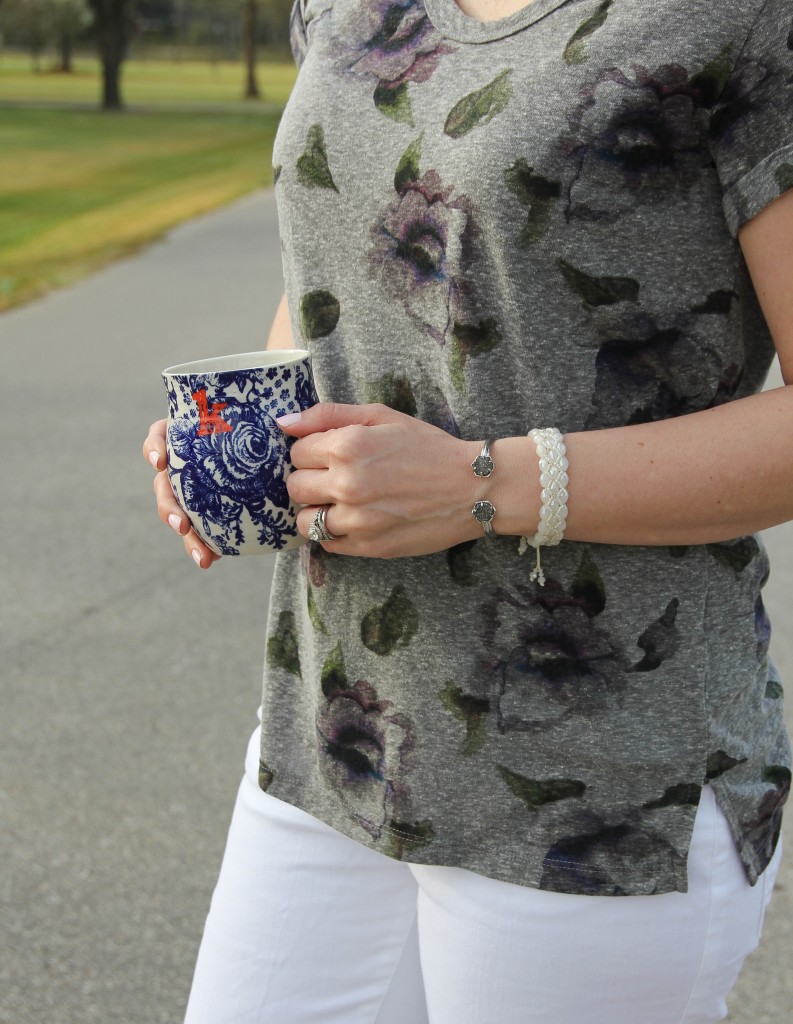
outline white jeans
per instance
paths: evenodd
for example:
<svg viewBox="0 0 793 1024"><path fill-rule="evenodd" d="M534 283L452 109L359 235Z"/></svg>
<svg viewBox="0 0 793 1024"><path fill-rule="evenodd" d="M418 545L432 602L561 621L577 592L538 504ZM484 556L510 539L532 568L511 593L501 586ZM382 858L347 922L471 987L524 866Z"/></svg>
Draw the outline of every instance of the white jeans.
<svg viewBox="0 0 793 1024"><path fill-rule="evenodd" d="M710 1024L726 1017L725 1000L748 953L756 947L780 858L780 848L756 886L749 886L723 816L709 786L704 788L689 856L689 892L651 896L603 897L556 894L491 879L459 868L401 863L368 849L302 811L261 791L257 785L259 729L252 736L220 875L206 923L185 1024L686 1024Z"/></svg>

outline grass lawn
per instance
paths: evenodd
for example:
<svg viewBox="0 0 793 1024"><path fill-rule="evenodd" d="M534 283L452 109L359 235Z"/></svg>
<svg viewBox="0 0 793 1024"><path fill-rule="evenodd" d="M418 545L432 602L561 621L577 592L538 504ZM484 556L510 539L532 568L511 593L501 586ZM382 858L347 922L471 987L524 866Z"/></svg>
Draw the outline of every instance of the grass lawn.
<svg viewBox="0 0 793 1024"><path fill-rule="evenodd" d="M243 68L241 63L220 62L213 65L206 61L171 61L153 59L149 60L131 60L125 63L122 74L122 95L128 105L217 104L242 102ZM17 54L7 53L0 55L0 101L77 102L100 102L100 67L97 59L77 55L74 62L74 73L66 75L47 70L52 64L51 58L42 58L42 72L33 72L30 58ZM294 82L296 71L293 61L277 61L258 64L257 75L263 102L283 107ZM258 105L255 101L245 102L254 111Z"/></svg>
<svg viewBox="0 0 793 1024"><path fill-rule="evenodd" d="M0 311L41 294L52 287L66 284L152 240L177 223L207 211L259 187L271 184L271 155L278 114L130 113L111 115L86 111L0 108Z"/></svg>

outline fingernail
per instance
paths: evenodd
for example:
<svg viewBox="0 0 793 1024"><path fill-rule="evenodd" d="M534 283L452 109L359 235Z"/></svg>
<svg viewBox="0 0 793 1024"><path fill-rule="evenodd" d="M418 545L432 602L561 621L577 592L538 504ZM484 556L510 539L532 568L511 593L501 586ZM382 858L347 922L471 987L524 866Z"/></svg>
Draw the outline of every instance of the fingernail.
<svg viewBox="0 0 793 1024"><path fill-rule="evenodd" d="M177 532L180 532L181 523L182 521L180 516L174 513L168 516L168 521L169 525Z"/></svg>
<svg viewBox="0 0 793 1024"><path fill-rule="evenodd" d="M197 566L201 567L201 554L197 548L192 550L192 557Z"/></svg>
<svg viewBox="0 0 793 1024"><path fill-rule="evenodd" d="M156 469L158 468L158 458L159 460L158 451L152 450L149 454L148 459L152 466Z"/></svg>
<svg viewBox="0 0 793 1024"><path fill-rule="evenodd" d="M302 413L298 412L296 413L292 413L276 418L276 422L281 426L288 426L297 422L301 419Z"/></svg>

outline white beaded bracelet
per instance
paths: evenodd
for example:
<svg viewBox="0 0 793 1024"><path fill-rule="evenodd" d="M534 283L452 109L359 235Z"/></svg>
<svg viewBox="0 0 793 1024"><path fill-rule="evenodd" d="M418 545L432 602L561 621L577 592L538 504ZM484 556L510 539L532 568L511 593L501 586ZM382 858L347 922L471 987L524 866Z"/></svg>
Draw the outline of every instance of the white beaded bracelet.
<svg viewBox="0 0 793 1024"><path fill-rule="evenodd" d="M540 545L553 546L561 542L566 524L568 492L566 486L568 482L566 450L560 431L556 427L530 429L529 436L534 440L539 461L542 504L537 532L534 537L521 536L518 554L523 555L531 544L536 550L536 564L529 577L530 581L538 580L539 585L544 586L545 578L540 561Z"/></svg>

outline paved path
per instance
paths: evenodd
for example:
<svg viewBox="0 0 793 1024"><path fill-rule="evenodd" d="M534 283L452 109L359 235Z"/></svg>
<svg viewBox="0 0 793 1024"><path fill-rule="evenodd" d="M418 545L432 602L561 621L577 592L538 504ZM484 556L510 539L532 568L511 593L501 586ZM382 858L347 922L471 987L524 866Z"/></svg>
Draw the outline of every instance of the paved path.
<svg viewBox="0 0 793 1024"><path fill-rule="evenodd" d="M200 576L174 537L154 519L149 472L138 452L148 424L164 412L161 367L201 355L260 348L281 289L279 250L272 195L262 193L178 229L163 242L67 290L0 318L4 435L0 551L0 1024L180 1024L197 944L219 860L248 732L255 724L270 564L267 559L226 560ZM790 1024L793 978L788 966L793 926L791 855L770 913L762 948L749 965L732 1002L734 1024ZM774 649L785 679L793 675L790 593L793 589L793 528L785 526L766 535L774 566L767 593L776 628Z"/></svg>

